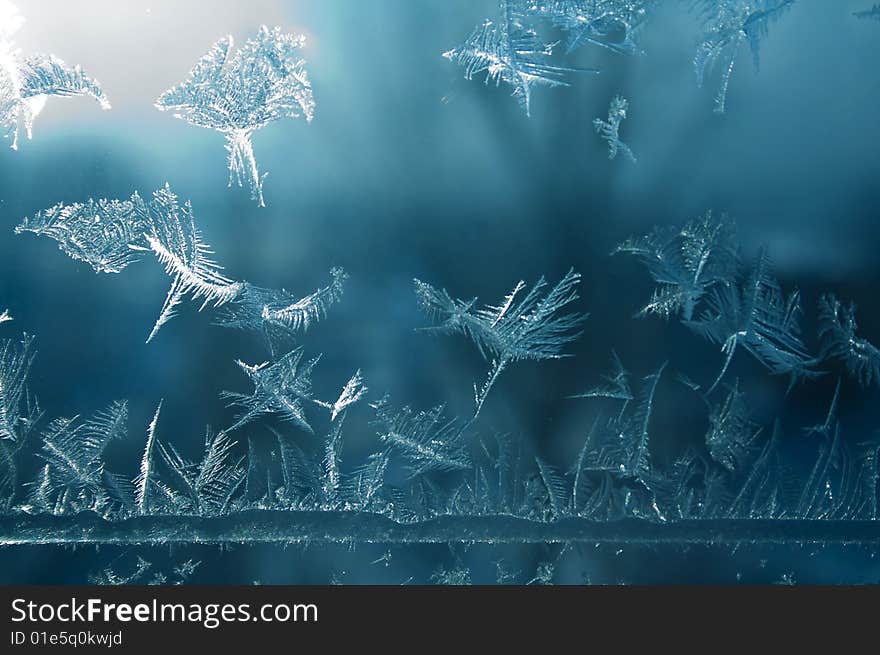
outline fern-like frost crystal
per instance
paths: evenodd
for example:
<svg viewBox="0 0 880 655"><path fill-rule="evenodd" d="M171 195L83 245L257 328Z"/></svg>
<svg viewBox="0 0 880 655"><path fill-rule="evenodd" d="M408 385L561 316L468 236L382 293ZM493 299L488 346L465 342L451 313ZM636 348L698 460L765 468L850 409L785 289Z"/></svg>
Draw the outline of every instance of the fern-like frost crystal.
<svg viewBox="0 0 880 655"><path fill-rule="evenodd" d="M146 202L136 193L127 201L101 199L67 205L60 204L26 219L15 229L16 233L29 232L55 239L61 250L74 259L86 262L97 272L117 273L150 251L163 266L173 282L158 318L147 340L151 340L162 325L173 317L177 307L186 295L202 302L202 308L208 304L221 305L238 296L244 285L224 277L219 266L210 259L211 251L196 226L191 206L188 202L182 205L167 185L155 192L150 202Z"/></svg>
<svg viewBox="0 0 880 655"><path fill-rule="evenodd" d="M497 378L509 364L524 360L544 360L565 357L564 348L580 336L580 327L587 315L564 312L578 297L576 288L580 281L580 275L571 270L558 283L548 290L546 281L542 277L528 291L526 283L521 280L499 305L478 308L476 298L467 301L453 298L444 290L439 290L424 282L415 279L416 293L425 312L439 323L433 331L447 334L462 333L473 341L482 355L491 365L488 378L481 388L475 387L475 418L480 411Z"/></svg>
<svg viewBox="0 0 880 655"><path fill-rule="evenodd" d="M664 516L657 504L658 482L663 477L653 467L649 446L651 437L650 426L657 387L666 366L665 363L654 373L645 377L637 396L627 393L616 397L624 401L620 413L604 426L594 425L579 454L573 468L572 505L578 514L612 518L622 512L663 520ZM611 378L625 378L626 374L621 367Z"/></svg>
<svg viewBox="0 0 880 655"><path fill-rule="evenodd" d="M233 301L225 305L218 314L216 325L228 328L255 332L261 335L272 354L282 354L290 350L296 334L307 330L313 324L323 319L331 307L341 299L347 275L341 268L333 268L330 272L330 283L303 297L297 296L283 289L268 289L244 282L240 291Z"/></svg>
<svg viewBox="0 0 880 655"><path fill-rule="evenodd" d="M743 284L716 286L707 297L707 308L700 317L688 322L689 326L713 343L719 344L726 357L718 377L708 391L713 391L724 375L735 353L741 346L774 374L789 374L793 382L800 378L816 376L813 366L818 362L809 354L801 336L800 320L801 312L800 299L797 291L785 296L776 280L769 274L766 256L763 251Z"/></svg>
<svg viewBox="0 0 880 655"><path fill-rule="evenodd" d="M225 391L222 396L233 406L243 410L228 431L236 430L262 416L276 415L309 433L314 431L306 415L305 406L313 405L327 410L333 422L349 407L363 398L367 391L362 375L358 370L345 385L336 401L331 402L318 399L313 395L311 375L321 356L303 362L304 348L299 347L272 361L254 365L238 361L239 367L246 373L254 387L251 395Z"/></svg>
<svg viewBox="0 0 880 655"><path fill-rule="evenodd" d="M463 437L463 425L457 420L443 417L444 407L440 405L428 411L416 412L407 407L395 412L388 406L387 399L374 404L377 414L377 425L380 441L401 453L407 459L412 476L422 475L427 472L464 470L469 469L471 465Z"/></svg>
<svg viewBox="0 0 880 655"><path fill-rule="evenodd" d="M680 228L656 228L645 236L631 238L619 245L613 252L632 255L642 261L657 284L651 299L639 312L640 316L655 314L665 318L679 316L687 321L693 317L695 308L708 290L718 285L727 285L734 282L737 271L737 247L733 223L725 215L718 219L710 212Z"/></svg>
<svg viewBox="0 0 880 655"><path fill-rule="evenodd" d="M719 59L723 66L719 91L715 98L715 112L725 113L727 93L737 56L744 42L749 44L756 70L759 64L759 50L761 42L767 35L769 26L794 4L794 0L696 0L694 4L703 21L703 35L694 59L694 65L698 81L701 86Z"/></svg>
<svg viewBox="0 0 880 655"><path fill-rule="evenodd" d="M27 377L34 358L33 337L25 335L20 343L10 339L0 340L0 440L8 440L12 442L23 442L25 438L32 430L40 414L36 401L31 396L27 388Z"/></svg>
<svg viewBox="0 0 880 655"><path fill-rule="evenodd" d="M266 362L256 365L249 365L239 361L238 365L249 377L254 387L253 393L249 396L225 391L224 396L231 406L238 407L244 410L236 419L229 431L238 429L260 416L274 414L278 415L310 433L314 432L306 416L303 403L313 403L311 374L318 361L318 357L303 364L303 349L299 348L272 362Z"/></svg>
<svg viewBox="0 0 880 655"><path fill-rule="evenodd" d="M619 132L621 122L627 117L628 101L624 98L617 96L610 103L607 120L596 118L593 123L595 131L608 143L609 151L609 159L615 159L618 153L622 152L631 162L636 163L636 158L631 149L620 139Z"/></svg>
<svg viewBox="0 0 880 655"><path fill-rule="evenodd" d="M40 476L40 484L34 486L33 500L46 507L70 507L102 513L117 506L130 507L133 500L131 485L128 481L105 470L103 459L104 451L111 440L124 438L127 433L128 408L126 402L116 402L90 420L82 422L76 417L70 419L60 418L53 420L42 433L43 447L41 456L47 463Z"/></svg>
<svg viewBox="0 0 880 655"><path fill-rule="evenodd" d="M269 123L283 118L304 116L308 122L312 120L315 106L311 84L300 53L306 38L283 33L279 28L270 29L264 26L233 55L233 38L229 36L220 39L199 61L184 82L163 93L156 101L157 109L173 112L175 116L191 124L216 130L225 135L228 155L229 184L249 185L253 198L263 207L263 174L259 173L251 142L253 133Z"/></svg>
<svg viewBox="0 0 880 655"><path fill-rule="evenodd" d="M720 465L731 472L737 471L751 459L754 446L761 429L750 420L748 406L744 395L735 384L722 403L711 410L709 417L709 427L705 439L707 448L712 458Z"/></svg>
<svg viewBox="0 0 880 655"><path fill-rule="evenodd" d="M56 56L40 54L25 57L14 45L12 38L24 21L15 6L6 0L0 0L0 134L5 138L12 138L12 148L17 150L20 126L23 126L27 137L31 139L34 121L41 112L49 96L88 96L97 101L103 109L110 109L110 104L100 84L84 73L79 66L69 66Z"/></svg>
<svg viewBox="0 0 880 655"><path fill-rule="evenodd" d="M565 78L568 74L578 72L598 72L591 69L579 69L554 65L549 62L553 46L541 43L536 32L525 27L509 1L501 0L498 21L487 20L477 27L466 41L458 47L443 53L444 57L464 68L466 80L471 80L475 76L485 73L485 83L493 82L497 85L504 83L512 87L512 95L516 98L526 114L530 114L532 86L560 87L569 85Z"/></svg>
<svg viewBox="0 0 880 655"><path fill-rule="evenodd" d="M650 7L656 4L655 0L525 0L524 12L548 20L567 35L566 44L569 52L587 44L596 45L623 54L632 54L638 51L636 40L637 31L643 22Z"/></svg>
<svg viewBox="0 0 880 655"><path fill-rule="evenodd" d="M857 334L858 327L855 316L855 304L845 305L831 294L826 294L819 301L820 333L822 344L822 353L825 358L842 360L850 374L866 387L880 381L880 349L872 343Z"/></svg>

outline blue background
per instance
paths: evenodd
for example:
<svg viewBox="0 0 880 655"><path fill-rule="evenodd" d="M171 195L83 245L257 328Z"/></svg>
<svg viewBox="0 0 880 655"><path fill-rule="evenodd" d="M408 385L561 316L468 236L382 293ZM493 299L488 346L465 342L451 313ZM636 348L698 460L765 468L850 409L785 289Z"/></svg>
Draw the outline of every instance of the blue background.
<svg viewBox="0 0 880 655"><path fill-rule="evenodd" d="M356 368L362 369L374 399L388 392L395 401L424 408L442 401L463 415L471 408L471 384L485 375L478 356L464 340L434 338L415 331L426 324L412 292L413 276L447 288L454 295L496 302L520 279L557 278L572 266L585 275L578 308L592 315L570 361L519 365L504 376L486 405L483 428L519 435L561 469L574 456L598 408L588 402L564 399L598 380L614 348L637 376L664 362L700 380L718 371L722 354L675 324L630 318L650 293L650 279L635 262L607 256L617 242L656 224L680 224L711 208L735 217L746 256L766 244L783 285L803 289L808 330L815 323L815 300L826 289L857 301L864 334L880 335L877 307L880 176L880 24L851 17L871 1L801 0L769 30L757 74L745 49L739 55L723 117L711 112L718 76L697 89L691 62L699 29L685 2L664 2L643 29L643 56L623 57L592 46L577 52L574 63L601 68L601 75L574 77L570 88L535 90L529 120L504 88L462 79L462 71L441 56L495 10L492 0L271 1L207 2L19 1L26 22L16 40L24 51L52 52L100 79L114 108L104 113L89 99L51 99L35 126L34 140L0 152L0 302L17 320L1 327L5 338L27 331L38 336L32 387L50 416L92 413L119 397L131 402L131 438L110 452L115 471L134 473L147 422L160 398L165 400L159 435L195 457L207 423L220 428L232 420L217 393L249 388L233 360L263 361L260 342L210 326L211 315L188 306L148 345L143 344L169 285L159 265L146 260L116 275L100 275L61 254L52 241L11 233L23 217L62 201L147 194L165 183L193 205L202 232L230 277L305 294L325 282L330 266L343 266L351 276L344 300L304 341L309 353L325 353L314 387L331 397ZM258 208L245 190L227 187L222 135L185 124L151 106L160 92L178 82L217 38L230 32L240 44L263 23L307 35L306 57L317 104L314 122L284 120L255 134L254 151L266 178L266 208ZM805 581L873 581L880 575L869 554L860 552L678 553L599 549L564 560L557 581L737 581L776 581L788 572ZM191 556L205 561L193 581L326 582L328 570L351 582L423 581L443 561L474 558L475 581L492 581L491 555L429 547L395 552L395 567L372 563L385 549L365 546L361 551L242 549L224 555L208 549L145 555L168 563ZM829 378L785 396L785 381L768 378L748 357L736 362L736 374L749 381L757 420L790 419L793 430L820 417L834 385ZM77 581L109 560L108 554L1 550L3 581ZM659 460L703 429L693 399L671 381L661 388L653 430ZM640 161L611 160L591 124L617 93L631 101L621 133ZM874 431L876 393L848 389L844 401L855 441ZM376 447L365 405L348 425L344 463L353 466ZM503 553L527 574L556 551L536 547Z"/></svg>

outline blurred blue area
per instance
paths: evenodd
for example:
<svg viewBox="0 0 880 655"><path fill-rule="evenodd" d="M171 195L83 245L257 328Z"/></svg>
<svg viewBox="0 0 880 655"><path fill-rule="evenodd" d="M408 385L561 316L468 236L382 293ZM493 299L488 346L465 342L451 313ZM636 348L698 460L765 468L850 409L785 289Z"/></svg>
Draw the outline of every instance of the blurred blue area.
<svg viewBox="0 0 880 655"><path fill-rule="evenodd" d="M309 353L325 353L314 386L329 397L360 367L373 393L422 408L444 401L457 413L470 410L472 384L485 374L479 358L465 341L433 338L415 331L426 324L412 293L413 276L446 288L454 295L496 302L520 279L557 278L572 266L584 275L580 309L592 315L571 360L513 368L485 405L484 429L520 435L561 468L577 450L597 408L564 398L597 381L615 348L634 373L645 374L668 359L675 369L700 380L717 372L722 355L675 325L629 319L650 292L650 280L635 263L607 256L617 241L657 224L682 223L711 208L735 217L746 254L766 243L784 286L802 287L810 326L819 292L830 289L858 302L865 335L880 335L877 296L880 188L880 27L851 17L869 0L801 0L769 31L757 74L745 49L737 61L724 116L711 112L717 79L697 89L691 63L698 27L683 2L665 2L644 28L642 56L625 57L594 47L579 51L576 63L601 68L601 75L574 78L571 88L535 90L530 120L504 88L463 80L462 71L440 56L495 10L493 0L355 0L222 2L21 0L18 4L27 20L17 41L24 50L49 51L80 65L103 83L114 109L103 113L88 99L51 99L36 124L34 140L0 152L0 309L8 306L16 321L2 326L4 338L26 330L39 338L32 387L50 416L92 413L119 397L132 404L131 441L113 450L120 471L133 471L143 431L159 399L164 398L161 436L194 453L201 446L206 422L219 428L231 422L218 391L249 389L233 359L265 360L259 341L210 326L211 316L186 307L148 346L144 342L169 284L159 265L147 260L116 275L100 275L61 254L50 240L11 234L21 218L59 202L149 193L165 183L191 202L203 233L230 277L306 294L325 282L330 267L343 266L351 276L344 301L303 341ZM179 81L216 39L229 32L241 43L263 23L307 34L306 56L318 106L313 124L285 119L255 134L254 151L266 178L266 208L258 208L245 190L227 187L223 136L185 124L151 106L161 91ZM763 423L794 417L797 425L821 416L833 379L785 395L785 381L770 379L745 358L735 374L752 378L754 410ZM700 407L670 380L655 421L660 458L701 431ZM622 133L640 161L611 160L591 124L618 92L631 101ZM226 565L263 581L273 556L258 550L232 554L232 565L207 556L206 579L224 581ZM356 464L375 446L364 406L346 430L346 463ZM26 581L46 574L45 551L10 556ZM868 430L865 409L878 400L863 394L848 401L855 431ZM371 580L373 550L347 563L355 581ZM444 554L427 548L413 567L429 573ZM293 582L299 568L319 554L285 554ZM728 580L709 554L699 580ZM66 579L67 555L59 554L52 579ZM612 556L593 577L614 582ZM663 429L692 419L693 435ZM650 555L629 564L637 575ZM546 555L525 555L524 569ZM844 578L850 560L835 557ZM815 573L818 559L803 565Z"/></svg>

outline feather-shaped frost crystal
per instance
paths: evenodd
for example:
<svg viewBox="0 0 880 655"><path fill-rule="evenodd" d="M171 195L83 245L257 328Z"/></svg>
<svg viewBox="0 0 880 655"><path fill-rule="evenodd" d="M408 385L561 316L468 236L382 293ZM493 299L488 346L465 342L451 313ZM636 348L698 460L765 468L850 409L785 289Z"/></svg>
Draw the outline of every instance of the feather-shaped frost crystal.
<svg viewBox="0 0 880 655"><path fill-rule="evenodd" d="M581 336L580 327L588 315L577 313L565 313L565 309L578 298L577 289L581 275L571 270L548 291L546 279L540 278L528 291L526 283L521 280L499 305L477 308L477 298L469 300L453 299L447 292L415 279L415 290L424 311L439 323L430 330L447 334L460 333L472 340L486 361L491 362L488 378L481 388L475 387L475 419L498 377L509 364L524 360L545 360L565 357L564 348Z"/></svg>
<svg viewBox="0 0 880 655"><path fill-rule="evenodd" d="M200 59L185 81L160 95L155 106L162 111L172 111L174 116L194 125L217 130L225 135L228 154L229 184L243 185L247 181L254 199L263 207L263 174L259 173L251 142L253 133L269 123L287 117L304 116L308 122L313 118L315 106L311 84L300 53L306 37L283 33L280 28L270 29L263 25L258 33L233 54L233 40L231 36L223 37Z"/></svg>
<svg viewBox="0 0 880 655"><path fill-rule="evenodd" d="M154 192L151 202L146 202L135 192L129 200L89 200L84 203L60 204L25 219L15 229L16 234L29 232L54 239L62 251L72 258L89 264L96 272L117 273L140 258L142 254L152 252L172 279L172 284L158 318L147 340L151 340L162 326L174 316L177 307L186 295L202 302L202 308L209 304L219 306L237 297L243 289L243 283L235 282L222 275L222 270L211 258L212 251L202 238L196 225L191 205L187 201L182 206L168 185Z"/></svg>
<svg viewBox="0 0 880 655"><path fill-rule="evenodd" d="M314 432L305 414L303 403L314 403L311 378L312 372L319 359L315 358L303 364L303 348L298 348L273 362L265 362L255 365L249 365L241 361L237 362L240 367L250 379L254 387L252 395L247 395L224 391L223 396L231 406L241 408L242 412L227 432L238 429L263 415L277 414L301 428L309 433Z"/></svg>
<svg viewBox="0 0 880 655"><path fill-rule="evenodd" d="M609 159L615 159L618 153L622 152L631 162L636 163L637 159L628 145L621 141L619 134L620 126L627 115L628 101L620 96L616 96L610 103L607 119L595 118L593 124L596 131L608 144L609 150Z"/></svg>
<svg viewBox="0 0 880 655"><path fill-rule="evenodd" d="M623 54L637 53L636 34L643 22L650 7L655 4L657 0L526 0L524 12L548 20L567 35L566 46L569 52L587 44L596 45Z"/></svg>
<svg viewBox="0 0 880 655"><path fill-rule="evenodd" d="M333 403L326 403L326 405L331 412L331 421L333 421L350 406L356 403L364 397L368 390L365 384L360 370L357 370L350 380L345 384L337 400Z"/></svg>
<svg viewBox="0 0 880 655"><path fill-rule="evenodd" d="M61 505L67 509L92 510L100 513L115 505L129 506L133 503L132 486L123 478L107 472L103 462L104 451L110 441L127 436L128 407L126 402L118 401L90 420L81 422L77 417L69 419L61 418L53 420L43 432L43 449L41 456L46 462L46 467L43 471L36 486L45 503L51 495L57 497L52 506L59 505L59 498L63 498Z"/></svg>
<svg viewBox="0 0 880 655"><path fill-rule="evenodd" d="M330 283L303 297L296 296L284 289L268 289L244 282L240 293L219 312L215 324L222 327L256 332L262 334L272 354L287 352L292 348L283 349L291 344L296 333L304 332L313 324L325 318L330 308L341 299L347 275L342 268L333 268L330 272Z"/></svg>
<svg viewBox="0 0 880 655"><path fill-rule="evenodd" d="M157 442L162 459L168 469L172 474L167 487L180 495L180 511L206 516L221 514L229 507L232 497L243 484L245 473L244 460L234 458L232 451L236 444L227 433L212 434L209 429L206 433L204 454L201 462L191 462L180 455L174 447Z"/></svg>
<svg viewBox="0 0 880 655"><path fill-rule="evenodd" d="M427 411L414 411L407 406L396 412L390 408L385 398L374 405L377 415L376 424L381 442L393 449L401 452L408 462L411 475L415 477L431 471L451 471L468 469L471 465L463 436L464 425L455 419L449 419L444 416L444 405L439 405Z"/></svg>
<svg viewBox="0 0 880 655"><path fill-rule="evenodd" d="M6 0L0 0L0 134L5 138L12 138L12 148L17 150L20 127L23 126L28 140L32 137L33 123L44 107L49 96L87 96L96 100L103 109L110 109L110 104L100 84L84 73L78 65L69 66L52 54L38 54L25 57L11 39L25 21L14 5Z"/></svg>
<svg viewBox="0 0 880 655"><path fill-rule="evenodd" d="M705 438L706 446L713 460L731 472L736 471L749 459L761 428L750 420L747 402L743 393L739 391L738 387L735 383L725 400L719 405L711 410L709 417L709 427Z"/></svg>
<svg viewBox="0 0 880 655"><path fill-rule="evenodd" d="M202 301L202 308L209 304L219 306L233 299L241 292L243 284L231 280L222 275L222 268L211 259L212 250L203 240L196 225L191 205L187 202L181 207L175 195L166 187L154 193L149 229L144 235L149 248L164 266L167 274L172 278L172 284L160 314L147 340L149 342L163 325L174 316L176 307L187 294L191 295L193 299Z"/></svg>
<svg viewBox="0 0 880 655"><path fill-rule="evenodd" d="M663 482L662 474L654 468L651 460L650 445L651 434L650 427L658 384L667 364L663 364L657 371L643 378L639 392L631 398L625 398L620 414L604 426L594 427L588 436L573 468L574 478L572 499L576 510L582 513L613 515L621 512L634 513L643 517L664 519L664 515L657 504L657 493ZM583 507L578 499L578 495L589 497ZM619 377L622 371L618 371L611 377ZM614 497L622 491L623 497Z"/></svg>
<svg viewBox="0 0 880 655"><path fill-rule="evenodd" d="M724 113L726 109L726 99L731 77L739 51L744 43L748 43L757 70L760 59L759 47L762 41L767 35L769 26L794 4L794 0L695 0L693 4L703 23L703 34L694 59L695 72L700 87L716 63L721 60L723 66L719 91L715 98L715 113Z"/></svg>
<svg viewBox="0 0 880 655"><path fill-rule="evenodd" d="M707 297L707 309L696 319L686 324L711 342L719 344L726 357L718 376L707 392L712 392L724 376L736 351L741 347L751 354L774 374L789 374L793 382L800 378L815 377L816 373L813 367L818 361L810 355L801 337L800 319L801 315L800 296L796 291L785 297L778 282L769 274L766 254L762 251L750 273L741 285L730 284L715 287Z"/></svg>
<svg viewBox="0 0 880 655"><path fill-rule="evenodd" d="M880 383L880 349L872 343L857 334L858 327L855 316L856 308L854 304L844 305L837 298L830 294L826 294L819 300L820 336L822 344L822 354L824 358L842 360L850 374L864 386Z"/></svg>
<svg viewBox="0 0 880 655"><path fill-rule="evenodd" d="M599 72L593 69L574 68L554 65L549 62L553 47L540 42L536 31L525 28L510 2L502 0L497 22L487 20L477 27L462 45L445 52L442 56L464 68L465 79L470 80L478 74L486 73L485 83L493 82L497 85L504 83L513 87L512 95L516 98L526 114L530 115L532 86L547 86L551 87L568 86L566 76L571 73L584 72Z"/></svg>
<svg viewBox="0 0 880 655"><path fill-rule="evenodd" d="M20 342L9 339L0 340L0 440L8 440L14 442L22 442L33 429L40 415L39 408L28 390L28 377L34 358L33 337L26 334Z"/></svg>
<svg viewBox="0 0 880 655"><path fill-rule="evenodd" d="M724 215L717 219L711 211L681 228L656 228L647 235L630 238L616 247L613 253L633 255L642 261L657 284L651 299L639 312L639 316L654 314L667 318L679 315L685 320L691 319L697 306L708 290L717 285L733 284L737 273L738 257L734 223Z"/></svg>

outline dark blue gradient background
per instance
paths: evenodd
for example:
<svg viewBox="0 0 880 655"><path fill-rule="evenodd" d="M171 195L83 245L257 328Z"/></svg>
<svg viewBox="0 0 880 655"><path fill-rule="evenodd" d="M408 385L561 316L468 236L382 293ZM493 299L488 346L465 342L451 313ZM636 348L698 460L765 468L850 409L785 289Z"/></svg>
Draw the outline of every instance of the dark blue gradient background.
<svg viewBox="0 0 880 655"><path fill-rule="evenodd" d="M746 255L766 243L781 281L803 290L809 341L814 346L815 301L824 289L858 301L864 334L880 340L878 245L880 241L880 24L851 17L871 0L801 0L771 28L757 74L745 49L739 55L723 117L711 112L718 76L698 90L691 62L698 33L686 2L666 1L643 31L644 56L625 58L594 47L578 51L574 63L602 68L602 75L577 77L570 88L535 91L529 120L505 89L462 80L462 72L441 56L495 10L493 0L355 0L220 2L30 0L17 3L27 20L17 42L26 51L51 51L101 80L114 107L107 113L85 99L51 99L36 124L34 140L0 152L0 306L9 307L16 320L1 327L4 337L34 332L39 351L31 386L50 416L92 413L119 397L131 401L131 438L110 452L114 470L134 473L144 431L157 402L165 398L159 436L196 456L207 424L222 428L232 417L218 397L220 389L248 390L233 360L263 361L259 342L210 326L211 315L188 306L147 346L144 342L169 284L158 264L146 260L117 275L100 275L60 253L53 242L11 233L22 217L61 201L147 194L167 181L182 198L191 200L202 230L230 277L304 293L325 282L330 266L343 266L351 276L344 301L303 341L309 353L325 353L314 387L328 397L360 366L373 393L424 408L445 400L456 413L469 411L472 385L485 371L469 343L417 333L425 323L411 290L413 276L445 287L455 295L497 301L519 278L560 277L571 265L584 274L580 309L592 315L570 361L518 365L502 379L486 406L481 428L519 435L561 469L572 458L599 408L566 397L597 381L614 348L635 374L645 374L668 359L673 370L702 380L717 372L722 354L675 324L630 320L652 285L635 262L607 256L616 242L656 224L682 223L710 208L735 216ZM245 190L227 188L222 135L190 126L151 106L160 92L179 81L217 38L231 32L240 44L263 23L303 33L317 107L313 124L286 119L256 133L254 150L266 177L266 209L257 208ZM557 582L777 581L790 572L798 582L877 581L880 568L864 551L688 551L591 549L560 562ZM164 564L191 556L204 561L193 582L326 582L330 571L346 582L424 581L441 563L474 560L474 581L493 581L492 553L432 547L394 551L392 565L372 564L385 548L185 550L142 554ZM820 416L834 386L830 377L785 396L785 381L769 378L746 357L733 368L748 384L757 419L766 424L780 417L794 434ZM137 551L70 552L36 548L0 551L4 582L76 582L117 556L125 569ZM659 390L654 445L660 463L705 428L700 407L670 378ZM621 131L640 161L612 160L591 126L617 92L630 100L630 114ZM877 395L846 386L844 404L852 440L875 431ZM354 466L375 446L365 405L350 417L343 465ZM526 575L555 550L539 547L497 550Z"/></svg>

